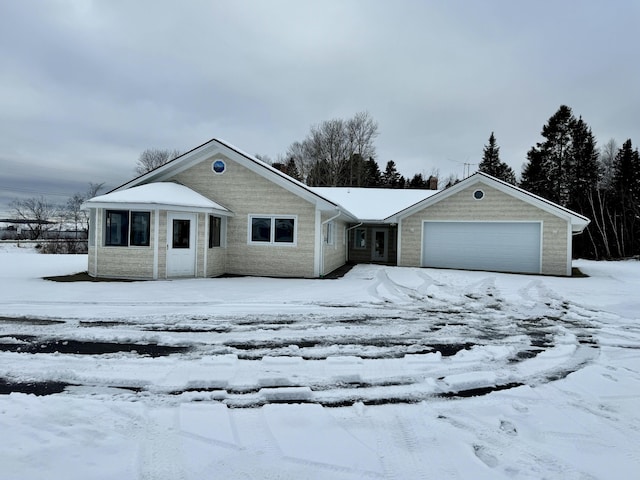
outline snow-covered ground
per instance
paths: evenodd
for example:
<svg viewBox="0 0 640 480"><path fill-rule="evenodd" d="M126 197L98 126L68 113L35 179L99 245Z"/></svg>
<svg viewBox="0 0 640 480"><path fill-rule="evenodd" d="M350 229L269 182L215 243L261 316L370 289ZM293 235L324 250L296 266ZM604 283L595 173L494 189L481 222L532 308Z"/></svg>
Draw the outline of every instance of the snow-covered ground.
<svg viewBox="0 0 640 480"><path fill-rule="evenodd" d="M563 278L359 265L338 281L255 278L202 279L152 282L61 283L42 280L44 276L69 274L86 269L86 256L39 255L28 249L0 244L0 393L0 479L363 479L637 478L640 464L640 262L574 262L589 278Z"/></svg>

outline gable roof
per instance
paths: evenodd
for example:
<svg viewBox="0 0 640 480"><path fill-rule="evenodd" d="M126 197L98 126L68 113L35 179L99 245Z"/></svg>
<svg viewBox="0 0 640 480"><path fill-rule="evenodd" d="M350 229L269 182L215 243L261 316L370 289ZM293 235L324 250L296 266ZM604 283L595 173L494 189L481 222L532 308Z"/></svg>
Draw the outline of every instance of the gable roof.
<svg viewBox="0 0 640 480"><path fill-rule="evenodd" d="M331 211L339 210L341 214L349 220L356 221L357 217L352 213L342 206L318 193L314 192L311 188L289 176L268 164L241 150L226 141L214 138L159 167L131 180L109 192L119 192L139 185L170 180L172 176L191 167L206 158L221 153L253 172L269 180L288 191L310 202L322 210Z"/></svg>
<svg viewBox="0 0 640 480"><path fill-rule="evenodd" d="M165 207L169 206L173 209L181 207L190 210L196 210L213 212L229 216L233 214L224 207L183 185L171 182L155 182L117 191L94 197L83 204L83 208L98 208L124 206L128 208L149 208L149 204L159 207Z"/></svg>
<svg viewBox="0 0 640 480"><path fill-rule="evenodd" d="M358 187L308 187L313 191L337 203L355 215L360 221L370 223L384 223L385 219L437 193L437 190L415 189L362 188Z"/></svg>
<svg viewBox="0 0 640 480"><path fill-rule="evenodd" d="M577 234L582 232L590 222L588 218L569 209L508 183L494 177L483 172L477 172L449 188L438 192L438 193L396 213L384 220L397 222L397 221L427 207L445 199L472 185L480 183L494 188L508 195L512 196L554 215L569 220L572 226L572 232Z"/></svg>

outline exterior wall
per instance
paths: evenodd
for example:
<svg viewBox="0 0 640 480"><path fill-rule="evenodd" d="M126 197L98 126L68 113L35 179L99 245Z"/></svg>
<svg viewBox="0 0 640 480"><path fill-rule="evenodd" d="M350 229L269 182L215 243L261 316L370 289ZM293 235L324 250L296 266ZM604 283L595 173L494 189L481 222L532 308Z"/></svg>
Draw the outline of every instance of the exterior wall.
<svg viewBox="0 0 640 480"><path fill-rule="evenodd" d="M160 210L159 213L158 245L158 279L167 279L166 261L168 240L167 239L167 210Z"/></svg>
<svg viewBox="0 0 640 480"><path fill-rule="evenodd" d="M349 231L349 261L353 263L381 263L391 265L397 265L397 227L386 224L364 224L359 227L353 229ZM388 251L387 262L374 261L372 258L373 240L373 229L384 229L388 230ZM366 244L365 248L355 248L355 231L360 228L365 229L366 235Z"/></svg>
<svg viewBox="0 0 640 480"><path fill-rule="evenodd" d="M146 247L110 247L104 246L104 209L98 209L96 217L96 243L98 253L97 260L97 269L94 255L90 255L89 260L89 267L93 272L93 276L141 279L153 279L153 263L154 255L153 251L154 239L154 230L153 226L155 219L154 217L156 213L152 211L150 218L151 227L150 232L150 246ZM93 251L96 247L92 247Z"/></svg>
<svg viewBox="0 0 640 480"><path fill-rule="evenodd" d="M401 257L397 263L401 266L421 266L423 220L494 221L542 221L542 273L550 275L567 275L568 247L568 221L551 214L484 184L475 184L441 201L401 220ZM475 200L472 193L480 188L485 194L483 200Z"/></svg>
<svg viewBox="0 0 640 480"><path fill-rule="evenodd" d="M89 224L88 254L88 274L93 277L97 277L96 262L96 249L100 246L102 237L103 239L102 228L102 209L96 209L95 217L92 218L93 222Z"/></svg>
<svg viewBox="0 0 640 480"><path fill-rule="evenodd" d="M334 244L330 245L325 243L327 225L323 225L323 274L328 274L345 264L347 246L345 232L347 226L345 222L335 220ZM323 222L335 215L326 213L321 216Z"/></svg>
<svg viewBox="0 0 640 480"><path fill-rule="evenodd" d="M207 248L207 268L206 277L214 277L222 275L226 272L226 244L224 234L225 230L224 226L221 241L221 246L217 247ZM207 223L207 233L209 226L207 221ZM208 242L205 246L208 247ZM225 221L223 218L223 224Z"/></svg>
<svg viewBox="0 0 640 480"><path fill-rule="evenodd" d="M223 205L235 214L227 220L226 273L245 275L255 275L293 277L314 277L314 257L316 237L315 222L315 206L221 154L215 155L175 175L172 179ZM248 243L248 223L250 214L277 215L297 215L297 245L257 245ZM217 174L212 171L212 161L220 159L226 163L226 171L222 174Z"/></svg>

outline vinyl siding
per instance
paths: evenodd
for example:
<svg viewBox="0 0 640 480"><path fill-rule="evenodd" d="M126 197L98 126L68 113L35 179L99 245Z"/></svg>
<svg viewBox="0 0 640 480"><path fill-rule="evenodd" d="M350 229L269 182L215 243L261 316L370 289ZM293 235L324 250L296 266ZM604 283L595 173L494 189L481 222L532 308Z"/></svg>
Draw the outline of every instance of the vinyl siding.
<svg viewBox="0 0 640 480"><path fill-rule="evenodd" d="M227 228L226 273L235 274L292 277L314 277L315 213L315 206L221 154L215 155L173 176L170 180L174 180L219 203L234 213L233 217L228 218ZM297 242L296 246L286 245L257 245L248 243L248 229L249 215L286 215L297 216ZM226 164L226 171L220 175L214 173L211 168L212 162L221 158Z"/></svg>
<svg viewBox="0 0 640 480"><path fill-rule="evenodd" d="M401 255L399 266L421 266L423 220L466 221L542 221L542 273L549 275L567 275L567 248L568 220L556 216L484 184L480 185L475 184L401 220ZM472 193L478 189L484 190L485 195L482 200L475 200Z"/></svg>
<svg viewBox="0 0 640 480"><path fill-rule="evenodd" d="M323 230L322 234L323 242L323 273L327 274L344 265L346 256L346 242L345 235L346 223L338 220L334 220L334 245L329 245L324 242L326 234L327 225L323 225ZM322 222L323 222L335 215L327 213L322 215Z"/></svg>
<svg viewBox="0 0 640 480"><path fill-rule="evenodd" d="M98 209L96 217L96 243L98 251L97 270L94 266L96 265L93 253L89 256L89 264L90 272L93 276L123 278L140 279L153 279L153 260L154 230L153 225L155 212L151 211L150 224L151 222L150 235L150 246L146 247L110 247L104 246L104 229L105 209Z"/></svg>

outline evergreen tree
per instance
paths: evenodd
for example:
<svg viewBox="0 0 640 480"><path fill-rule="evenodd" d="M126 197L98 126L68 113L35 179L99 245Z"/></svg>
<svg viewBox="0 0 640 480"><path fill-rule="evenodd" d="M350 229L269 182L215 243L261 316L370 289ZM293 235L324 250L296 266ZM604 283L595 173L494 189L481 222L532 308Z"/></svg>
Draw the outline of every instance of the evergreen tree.
<svg viewBox="0 0 640 480"><path fill-rule="evenodd" d="M506 182L513 184L516 183L515 173L509 165L501 161L499 157L499 151L494 134L494 132L492 132L489 138L489 144L484 147L483 154L483 158L479 166L479 171L486 173Z"/></svg>
<svg viewBox="0 0 640 480"><path fill-rule="evenodd" d="M386 188L398 188L401 176L398 172L394 161L390 159L387 163L384 173L382 175L382 185Z"/></svg>
<svg viewBox="0 0 640 480"><path fill-rule="evenodd" d="M619 244L620 256L629 256L640 252L640 155L637 148L634 150L630 138L621 147L614 161L613 191L615 213L611 217Z"/></svg>
<svg viewBox="0 0 640 480"><path fill-rule="evenodd" d="M408 188L415 189L423 189L428 188L428 183L423 177L421 173L418 173L414 175L414 176L408 183Z"/></svg>
<svg viewBox="0 0 640 480"><path fill-rule="evenodd" d="M591 130L580 117L573 125L570 153L569 191L570 207L579 211L585 211L587 203L587 198L589 194L597 188L600 180L601 172L599 164L599 155L596 146L596 141Z"/></svg>
<svg viewBox="0 0 640 480"><path fill-rule="evenodd" d="M562 105L543 127L541 135L545 138L545 142L540 142L528 152L527 156L529 161L523 172L522 187L564 206L568 206L570 202L570 176L572 172L573 137L576 120L568 106Z"/></svg>
<svg viewBox="0 0 640 480"><path fill-rule="evenodd" d="M376 187L380 186L381 182L381 173L378 165L374 158L370 157L365 163L365 180L362 186L367 187Z"/></svg>
<svg viewBox="0 0 640 480"><path fill-rule="evenodd" d="M545 198L551 198L552 195L543 156L539 149L532 147L527 154L527 162L524 166L520 186L524 189L530 192Z"/></svg>

